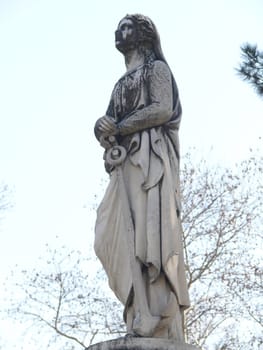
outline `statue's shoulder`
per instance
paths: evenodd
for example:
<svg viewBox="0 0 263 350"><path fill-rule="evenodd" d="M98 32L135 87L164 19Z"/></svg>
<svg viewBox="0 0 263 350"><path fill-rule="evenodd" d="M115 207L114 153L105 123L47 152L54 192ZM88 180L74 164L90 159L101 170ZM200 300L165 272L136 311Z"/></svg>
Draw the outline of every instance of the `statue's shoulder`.
<svg viewBox="0 0 263 350"><path fill-rule="evenodd" d="M149 73L155 75L153 76L165 77L169 79L170 79L171 75L171 72L169 67L166 62L159 60L154 60L156 61L152 62L149 68Z"/></svg>
<svg viewBox="0 0 263 350"><path fill-rule="evenodd" d="M152 67L154 67L156 69L169 69L169 68L166 62L159 60L155 60L154 62L153 60Z"/></svg>

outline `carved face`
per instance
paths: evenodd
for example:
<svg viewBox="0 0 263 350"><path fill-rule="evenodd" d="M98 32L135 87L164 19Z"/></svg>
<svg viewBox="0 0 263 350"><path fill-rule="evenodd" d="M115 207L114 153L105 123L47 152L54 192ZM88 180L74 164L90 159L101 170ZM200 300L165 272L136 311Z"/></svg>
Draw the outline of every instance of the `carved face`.
<svg viewBox="0 0 263 350"><path fill-rule="evenodd" d="M132 20L127 18L123 18L125 19L121 20L115 33L115 45L118 50L125 54L127 52L135 48L136 46L137 41L136 30L135 26Z"/></svg>

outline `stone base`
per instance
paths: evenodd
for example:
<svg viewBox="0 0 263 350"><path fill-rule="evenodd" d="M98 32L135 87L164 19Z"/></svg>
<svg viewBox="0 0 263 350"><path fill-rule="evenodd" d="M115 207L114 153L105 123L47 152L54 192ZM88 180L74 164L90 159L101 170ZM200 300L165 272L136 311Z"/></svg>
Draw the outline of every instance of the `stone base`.
<svg viewBox="0 0 263 350"><path fill-rule="evenodd" d="M199 350L194 346L173 340L161 338L153 338L131 337L124 337L116 339L102 342L90 346L85 350Z"/></svg>

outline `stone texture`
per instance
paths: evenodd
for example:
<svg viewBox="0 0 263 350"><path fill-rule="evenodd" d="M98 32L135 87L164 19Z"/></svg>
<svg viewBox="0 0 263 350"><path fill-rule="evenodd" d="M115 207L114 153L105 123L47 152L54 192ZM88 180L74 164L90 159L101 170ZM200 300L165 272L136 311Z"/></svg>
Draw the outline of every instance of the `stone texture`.
<svg viewBox="0 0 263 350"><path fill-rule="evenodd" d="M124 318L128 332L142 337L174 339L184 342L184 310L190 306L183 254L179 173L179 143L178 134L182 111L176 82L162 52L158 33L154 24L148 17L137 14L124 16L117 27L115 46L124 56L127 71L115 85L106 114L95 123L95 135L105 151L105 168L111 175L106 193L98 209L95 230L95 251L107 274L110 286L124 306Z"/></svg>
<svg viewBox="0 0 263 350"><path fill-rule="evenodd" d="M194 346L190 345L178 341L160 338L151 338L129 337L125 337L107 341L98 343L90 346L85 350L199 350Z"/></svg>

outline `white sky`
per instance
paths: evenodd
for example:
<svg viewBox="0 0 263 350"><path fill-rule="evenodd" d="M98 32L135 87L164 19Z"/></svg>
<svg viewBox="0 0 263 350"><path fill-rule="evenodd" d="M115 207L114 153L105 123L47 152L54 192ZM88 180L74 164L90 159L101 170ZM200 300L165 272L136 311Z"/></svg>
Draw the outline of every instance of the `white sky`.
<svg viewBox="0 0 263 350"><path fill-rule="evenodd" d="M250 147L262 151L263 115L263 102L253 91L250 86L240 80L234 70L240 60L240 45L246 41L258 44L263 51L263 0L168 0L164 1L144 0L121 1L55 0L0 0L0 178L15 188L15 208L8 215L1 228L0 262L2 276L6 275L13 264L30 265L41 254L45 243L58 244L55 236L59 236L59 243L88 251L89 243L93 238L92 228L96 217L90 207L94 202L95 193L101 192L101 180L104 176L102 152L93 134L93 125L105 112L113 86L125 69L122 56L114 47L114 32L120 19L128 13L143 13L153 19L159 31L165 56L173 72L179 87L183 108L183 117L180 136L182 155L192 147L196 147L198 153L216 162L230 164L247 157Z"/></svg>

